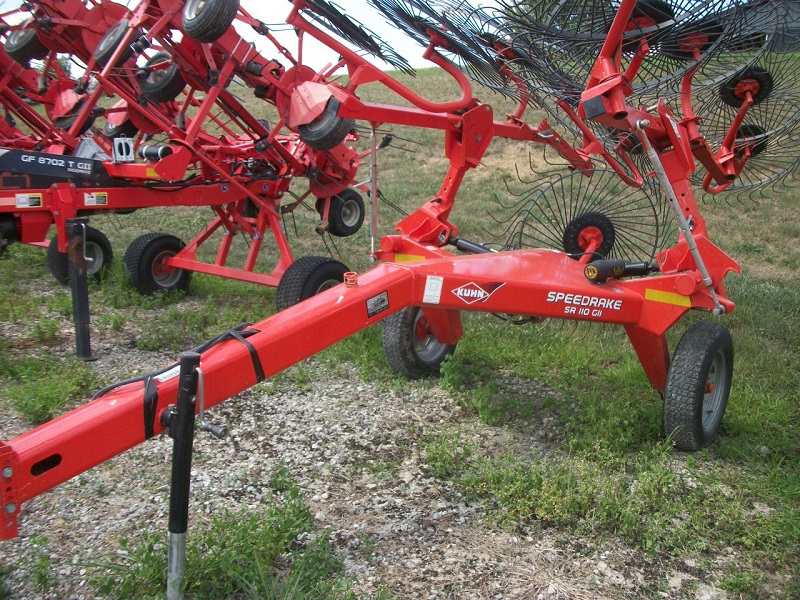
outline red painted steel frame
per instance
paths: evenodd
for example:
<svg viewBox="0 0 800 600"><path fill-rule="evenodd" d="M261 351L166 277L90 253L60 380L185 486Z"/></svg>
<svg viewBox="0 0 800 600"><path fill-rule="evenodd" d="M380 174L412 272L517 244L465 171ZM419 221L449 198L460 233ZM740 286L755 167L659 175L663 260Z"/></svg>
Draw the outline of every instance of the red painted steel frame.
<svg viewBox="0 0 800 600"><path fill-rule="evenodd" d="M699 289L687 296L675 292L685 274L610 283L602 286L589 283L583 275L583 265L561 253L543 250L524 251L426 260L413 264L385 263L360 276L355 286L342 284L252 326L247 342L256 350L265 375L271 376L405 307L419 304L428 312L479 311L614 323L625 325L638 352L648 355L655 349L665 352L662 334L690 308L712 308L708 295ZM0 527L0 539L15 537L20 504L146 439L145 431L161 432L160 414L176 400L176 371L151 382L158 394L146 396L143 383L131 383L0 446L0 470L11 469L12 476L3 481L0 505L6 507ZM258 383L248 346L237 340L228 340L204 352L201 363L205 381L205 406L212 406ZM455 292L467 284L492 291L470 305ZM367 301L386 293L388 310L370 317ZM664 382L666 364L644 364L650 377Z"/></svg>

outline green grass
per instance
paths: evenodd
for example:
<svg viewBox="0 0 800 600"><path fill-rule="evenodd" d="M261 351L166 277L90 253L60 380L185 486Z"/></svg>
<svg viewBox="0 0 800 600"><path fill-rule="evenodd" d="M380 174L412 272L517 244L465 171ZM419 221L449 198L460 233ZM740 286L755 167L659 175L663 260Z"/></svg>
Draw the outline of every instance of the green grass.
<svg viewBox="0 0 800 600"><path fill-rule="evenodd" d="M272 499L263 510L217 514L201 527L194 527L188 536L186 596L198 600L234 597L255 599L339 599L354 598L348 580L342 576L344 564L331 548L327 532L317 531L302 494L286 469L280 464L271 475ZM93 577L99 592L119 599L136 598L163 598L165 584L168 546L162 533L144 532L138 539L121 541L128 560L121 562L113 556L93 567L102 571Z"/></svg>

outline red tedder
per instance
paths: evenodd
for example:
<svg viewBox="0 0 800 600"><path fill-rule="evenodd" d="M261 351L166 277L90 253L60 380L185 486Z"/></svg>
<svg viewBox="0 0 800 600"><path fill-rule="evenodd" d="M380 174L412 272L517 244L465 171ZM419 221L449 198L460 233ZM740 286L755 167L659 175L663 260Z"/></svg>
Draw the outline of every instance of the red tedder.
<svg viewBox="0 0 800 600"><path fill-rule="evenodd" d="M724 315L734 310L722 280L740 267L712 242L693 192L698 184L715 193L723 187L759 183L747 173L769 154L769 142L800 121L797 108L776 124L769 106L788 102L797 82L773 81L769 71L796 59L797 42L788 26L792 3L670 0L552 2L533 0L520 9L514 1L502 0L492 9L478 9L461 2L431 4L416 0L369 0L373 6L426 47L424 56L448 72L459 85L462 97L446 103L428 102L370 63L335 35L403 69L408 65L326 0L295 0L287 22L338 52L349 77L341 84L295 64L278 76L245 67L274 83L282 124L325 140L347 119L442 129L449 168L438 194L397 224L395 234L384 237L373 255L382 262L365 274L345 273L344 282L312 295L331 261L317 256L299 260L287 268L283 311L267 319L226 333L198 349L199 404L209 408L374 323L384 321L383 346L390 364L412 378L437 370L462 336L461 311L480 311L512 316L516 320L566 319L623 325L651 385L664 396L664 427L679 449L698 450L714 439L726 408L733 370L733 345L728 329L716 320L692 324L670 356L665 334L689 309ZM0 446L2 538L15 536L21 503L170 427L173 409L184 379L175 364L99 392L90 403ZM462 180L479 162L494 136L546 143L568 162L571 171L532 192L509 225L507 248L501 252L462 238L449 217ZM519 109L502 120L473 96L469 77L519 100ZM529 103L550 110L550 119L583 139L574 149L545 122L535 128L522 120ZM379 82L409 102L409 107L370 104L358 96L359 85ZM162 41L176 61L191 62L191 51ZM269 37L267 26L240 10L238 18ZM223 11L233 0L207 0L205 10ZM715 127L705 136L700 116ZM213 52L203 46L203 56L216 62ZM448 246L470 253L454 257ZM146 9L130 18L134 28ZM696 174L698 161L708 175Z"/></svg>
<svg viewBox="0 0 800 600"><path fill-rule="evenodd" d="M356 232L363 221L365 208L361 196L351 189L362 157L349 143L357 138L351 121L336 118L336 130L319 140L301 115L293 120L291 132L282 133L284 119L273 127L247 110L228 87L235 78L252 88L257 97L280 108L292 93L292 78L281 63L264 58L230 26L234 19L252 20L236 3L229 3L222 18L211 22L183 0L144 0L131 10L112 2L95 3L42 1L30 4L31 17L18 26L7 27L6 52L0 54L8 84L1 97L8 112L20 118L32 132L26 135L7 124L5 152L0 157L5 178L0 196L0 231L4 244L15 241L46 246L46 231L55 223L58 236L50 246L48 264L58 280L66 281L66 223L73 218L109 211L124 212L154 206L210 206L217 215L188 245L168 234L144 234L129 247L125 262L140 293L186 288L191 270L276 286L293 258L282 224L282 214L295 209L306 196L314 197L323 222L318 229L343 237ZM85 244L91 261L90 274L99 275L110 263L112 250L103 233L87 227ZM264 241L271 234L281 255L269 273L260 272L255 266ZM58 53L68 53L86 65L86 72L75 82L59 68ZM294 178L308 177L309 191L296 203L281 203ZM250 241L242 267L227 262L238 232ZM223 232L214 261L209 264L198 257L199 247ZM292 64L291 70L307 69L273 38L281 57ZM107 119L101 135L86 136L100 115ZM29 107L27 100L45 103L48 119ZM28 67L29 60L44 60L41 75ZM117 98L112 107L105 106L104 97ZM305 127L311 143L302 140Z"/></svg>

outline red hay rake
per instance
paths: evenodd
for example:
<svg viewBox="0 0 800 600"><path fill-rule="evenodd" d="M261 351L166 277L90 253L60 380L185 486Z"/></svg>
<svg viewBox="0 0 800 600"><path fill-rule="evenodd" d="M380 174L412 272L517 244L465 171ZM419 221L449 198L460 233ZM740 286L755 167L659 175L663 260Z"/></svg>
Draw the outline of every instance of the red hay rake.
<svg viewBox="0 0 800 600"><path fill-rule="evenodd" d="M436 371L462 337L461 311L479 311L514 316L515 321L557 319L619 324L625 330L652 386L664 396L664 429L680 450L698 450L713 441L726 408L733 370L733 344L727 328L716 320L692 324L670 356L665 334L689 309L724 315L734 310L722 280L740 267L712 242L694 196L695 185L710 193L769 184L794 172L797 160L780 160L769 169L759 166L796 135L798 46L794 3L782 1L651 0L528 2L524 11L508 0L484 10L459 2L426 3L419 0L370 0L372 6L426 47L423 56L449 73L459 85L461 97L437 104L418 96L337 38L409 72L407 63L334 5L324 0L295 0L287 20L302 36L312 36L340 54L340 64L321 74L295 63L284 71L241 44L232 28L212 42L174 41L165 33L178 11L145 0L131 15L116 50L96 76L100 84L127 102L127 117L136 122L136 96L117 65L125 47L160 45L180 69L191 89L207 93L190 124L179 131L156 111L145 116L171 134L172 155L146 165L102 163L111 177L146 182L150 169L179 178L192 160L218 179L204 192L221 195L223 185L238 189L237 202L253 198L273 218L279 211L254 189L263 184L219 168L236 145L212 144L200 128L212 103L233 118L240 108L222 85L210 84L201 65L216 65L219 82L237 74L277 106L281 120L270 130L244 115L247 153L266 143L269 157L290 169L300 160L278 141L277 131L286 125L313 147L329 147L324 157L338 164L360 158L341 144L351 119L367 121L373 129L385 122L443 130L449 167L438 194L396 225L396 233L383 238L372 254L382 262L364 274L344 273L344 283L329 287L331 259L309 256L288 266L277 295L281 313L226 333L165 368L98 392L92 402L0 446L2 538L15 537L21 503L167 429L178 440L177 427L192 428L195 415L374 323L384 321L383 346L391 366L412 378ZM496 136L548 144L567 162L571 171L517 197L508 220L506 250L500 252L462 238L449 216L462 180ZM470 77L518 101L516 112L500 119L473 95ZM562 127L581 136L581 147L572 147L545 122L534 127L523 120L528 105L543 106ZM376 105L360 99L359 86L379 82L410 103L410 107ZM188 1L184 10L225 12L235 0ZM265 25L240 8L236 16L279 46ZM94 104L96 93L88 93L70 136ZM353 174L324 182L340 193ZM337 66L348 71L346 84L329 78ZM57 193L74 202L73 193L55 185ZM220 209L220 221L240 219ZM185 517L170 532L185 533ZM454 257L448 245L471 255Z"/></svg>

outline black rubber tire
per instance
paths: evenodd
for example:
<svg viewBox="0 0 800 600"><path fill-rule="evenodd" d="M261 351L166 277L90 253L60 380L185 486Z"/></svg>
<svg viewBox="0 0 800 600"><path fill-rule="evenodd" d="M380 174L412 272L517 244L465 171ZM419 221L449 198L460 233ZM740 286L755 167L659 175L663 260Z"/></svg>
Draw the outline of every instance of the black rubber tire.
<svg viewBox="0 0 800 600"><path fill-rule="evenodd" d="M276 311L282 311L342 282L344 278L344 274L350 270L343 264L331 258L318 256L308 256L300 258L291 264L282 276L276 291Z"/></svg>
<svg viewBox="0 0 800 600"><path fill-rule="evenodd" d="M182 21L184 32L189 36L199 42L204 43L214 42L222 36L233 23L239 8L239 0L187 0L182 15Z"/></svg>
<svg viewBox="0 0 800 600"><path fill-rule="evenodd" d="M147 60L143 68L145 75L137 77L142 94L153 102L169 102L175 99L185 88L186 84L178 66L171 62L171 55L167 52L159 52ZM171 63L169 67L153 71L149 70L152 66L166 61Z"/></svg>
<svg viewBox="0 0 800 600"><path fill-rule="evenodd" d="M12 59L21 64L26 65L32 60L37 60L45 58L48 53L47 47L42 43L37 34L37 30L31 27L12 31L7 37L4 47L5 51Z"/></svg>
<svg viewBox="0 0 800 600"><path fill-rule="evenodd" d="M355 125L353 120L338 117L331 109L330 100L328 106L318 119L310 123L298 126L298 130L301 140L317 151L328 151L341 144L349 133L353 130Z"/></svg>
<svg viewBox="0 0 800 600"><path fill-rule="evenodd" d="M773 89L774 85L773 77L769 71L759 67L750 67L735 75L721 85L719 92L721 98L724 103L735 108L740 108L744 102L745 98L737 96L735 92L737 85L741 82L748 80L752 80L758 83L758 89L757 93L753 94L753 105L758 104L769 97Z"/></svg>
<svg viewBox="0 0 800 600"><path fill-rule="evenodd" d="M58 129L65 131L71 129L83 107L85 102L84 100L79 100L75 105L71 113L64 115L53 120L53 125ZM80 136L87 132L92 126L96 118L96 113L91 110L87 117L77 133Z"/></svg>
<svg viewBox="0 0 800 600"><path fill-rule="evenodd" d="M105 137L111 140L120 137L133 138L138 134L139 130L128 118L124 122L119 125L113 125L110 123L106 122L103 129L103 133Z"/></svg>
<svg viewBox="0 0 800 600"><path fill-rule="evenodd" d="M109 272L113 261L113 249L107 237L100 231L92 227L86 226L85 255L93 259L89 264L87 270L87 276L97 281L102 281ZM48 269L54 278L60 283L69 285L68 253L59 252L57 240L54 236L48 247L46 261Z"/></svg>
<svg viewBox="0 0 800 600"><path fill-rule="evenodd" d="M365 217L365 204L361 195L355 189L349 188L330 199L330 203L328 219L328 232L332 235L339 237L347 237L353 235L362 227ZM318 199L316 205L317 210L321 217L324 213L324 199Z"/></svg>
<svg viewBox="0 0 800 600"><path fill-rule="evenodd" d="M665 434L671 436L677 449L687 451L697 451L708 445L714 438L720 426L726 408L732 380L734 352L731 335L724 325L711 321L701 321L691 325L681 338L674 353L668 374L664 398L664 410L663 421ZM708 383L714 383L713 389L707 394Z"/></svg>
<svg viewBox="0 0 800 600"><path fill-rule="evenodd" d="M122 19L108 30L95 49L93 55L96 61L99 65L104 67L111 58L127 33L129 23L129 19ZM133 49L129 45L122 53L114 67L119 67L127 61L133 54ZM142 32L137 31L136 39Z"/></svg>
<svg viewBox="0 0 800 600"><path fill-rule="evenodd" d="M444 344L436 340L430 332L425 340L419 338L417 330L419 320L425 316L421 308L416 306L403 309L391 315L384 320L384 327L382 337L382 343L385 355L392 369L397 373L411 379L417 379L427 376L438 374L441 366L446 358L454 352L457 344Z"/></svg>
<svg viewBox="0 0 800 600"><path fill-rule="evenodd" d="M564 250L567 254L575 255L579 257L584 251L579 242L579 236L582 230L588 227L595 227L601 231L603 240L600 246L595 253L604 257L608 257L615 243L615 233L614 226L610 219L601 213L597 212L590 212L578 216L573 219L567 224L562 237L562 243Z"/></svg>
<svg viewBox="0 0 800 600"><path fill-rule="evenodd" d="M750 146L750 157L756 157L767 149L769 142L769 137L764 129L758 125L745 123L741 125L737 131L736 138L734 144L734 154L741 159L744 154L744 145L743 138L760 138L756 143Z"/></svg>
<svg viewBox="0 0 800 600"><path fill-rule="evenodd" d="M163 260L176 255L185 247L185 243L173 235L160 233L149 233L141 236L132 242L125 254L124 263L136 290L143 295L151 295L157 292L163 292L177 290L184 291L188 288L191 276L191 272L181 269L175 269L169 272L163 270Z"/></svg>

